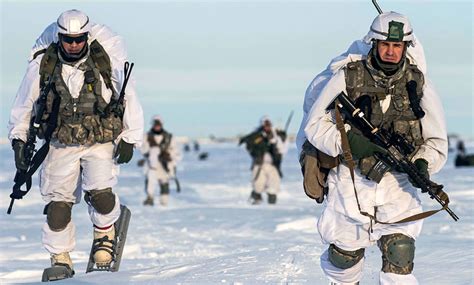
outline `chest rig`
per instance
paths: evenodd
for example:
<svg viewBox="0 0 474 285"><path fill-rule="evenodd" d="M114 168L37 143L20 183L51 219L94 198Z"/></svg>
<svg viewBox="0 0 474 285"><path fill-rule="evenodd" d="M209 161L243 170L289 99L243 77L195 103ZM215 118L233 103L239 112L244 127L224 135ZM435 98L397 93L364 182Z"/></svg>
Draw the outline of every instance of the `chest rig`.
<svg viewBox="0 0 474 285"><path fill-rule="evenodd" d="M159 147L161 151L168 151L169 148L171 143L172 136L173 135L168 132L164 130L163 130L162 134L162 138L159 144L155 139L155 135L152 131L148 132L147 136L147 140L151 148L152 147Z"/></svg>
<svg viewBox="0 0 474 285"><path fill-rule="evenodd" d="M86 60L77 67L84 72L84 82L77 98L72 97L68 88L61 75L64 63L59 60L57 43L53 43L47 48L40 65L40 88L42 88L47 84L51 84L51 89L48 95L46 109L41 120L45 122L41 127L38 136L42 139L49 118L53 111L53 100L57 97L60 101L57 119L57 126L52 135L52 138L65 145L91 145L97 143L104 143L112 141L117 138L123 129L122 119L114 114L106 114L107 103L102 96L102 84L101 75L107 88L113 92L112 97L116 95L111 82L111 68L110 59L104 49L97 41L93 41L90 45L90 53Z"/></svg>
<svg viewBox="0 0 474 285"><path fill-rule="evenodd" d="M419 101L423 95L422 89L424 84L424 78L422 72L414 65L412 65L407 62L398 72L391 76L387 76L372 67L367 60L360 60L362 61L352 62L347 65L345 69L345 78L348 95L367 116L372 124L377 127L386 129L389 133L397 133L402 136L413 146L415 150L411 155L414 155L423 141L421 126L419 119L420 115L415 111L419 108ZM372 156L358 160L358 165L362 175L368 175L377 162L376 158ZM389 107L384 113L381 106L381 101L387 98L387 95L391 97ZM351 126L354 132L362 133L353 126Z"/></svg>

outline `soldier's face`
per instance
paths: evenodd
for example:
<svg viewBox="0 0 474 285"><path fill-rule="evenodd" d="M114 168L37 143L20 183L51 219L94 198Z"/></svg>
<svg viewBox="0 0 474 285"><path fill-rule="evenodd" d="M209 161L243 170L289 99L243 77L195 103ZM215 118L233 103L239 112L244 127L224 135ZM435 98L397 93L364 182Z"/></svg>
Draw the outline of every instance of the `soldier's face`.
<svg viewBox="0 0 474 285"><path fill-rule="evenodd" d="M271 132L271 128L272 128L271 122L267 121L265 121L263 125L263 130L268 133Z"/></svg>
<svg viewBox="0 0 474 285"><path fill-rule="evenodd" d="M61 44L66 52L69 54L78 54L84 47L87 41L87 34L82 34L78 35L62 35L61 38Z"/></svg>
<svg viewBox="0 0 474 285"><path fill-rule="evenodd" d="M377 45L377 51L379 56L382 61L392 63L399 63L403 55L405 44L404 42L395 42L383 41L379 41Z"/></svg>
<svg viewBox="0 0 474 285"><path fill-rule="evenodd" d="M153 126L153 130L157 132L161 131L162 127L161 123L155 123Z"/></svg>

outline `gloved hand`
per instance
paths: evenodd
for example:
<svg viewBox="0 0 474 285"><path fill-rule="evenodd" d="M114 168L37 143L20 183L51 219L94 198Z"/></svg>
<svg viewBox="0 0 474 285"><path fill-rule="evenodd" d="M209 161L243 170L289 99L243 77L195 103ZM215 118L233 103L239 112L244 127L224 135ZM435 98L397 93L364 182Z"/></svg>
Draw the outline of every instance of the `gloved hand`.
<svg viewBox="0 0 474 285"><path fill-rule="evenodd" d="M24 171L28 170L28 165L25 160L25 153L24 155L25 144L24 142L18 139L14 139L12 142L12 147L14 151L15 165L18 170L24 170Z"/></svg>
<svg viewBox="0 0 474 285"><path fill-rule="evenodd" d="M141 159L137 161L137 166L139 167L143 167L145 165L146 161L146 159Z"/></svg>
<svg viewBox="0 0 474 285"><path fill-rule="evenodd" d="M429 178L428 166L428 162L424 159L423 158L419 158L414 161L415 168L416 167L421 175L427 178ZM415 181L413 181L410 177L409 180L415 188L420 188L420 184L419 186ZM421 192L425 192L427 191L423 191Z"/></svg>
<svg viewBox="0 0 474 285"><path fill-rule="evenodd" d="M116 149L114 156L114 158L117 158L116 162L119 164L128 163L131 159L133 155L133 149L134 145L126 142L122 139L119 143Z"/></svg>
<svg viewBox="0 0 474 285"><path fill-rule="evenodd" d="M281 138L283 142L285 142L287 138L287 134L286 131L282 130L277 130L277 135L281 137L279 138Z"/></svg>
<svg viewBox="0 0 474 285"><path fill-rule="evenodd" d="M356 159L360 159L374 155L376 152L379 153L386 154L387 152L385 149L371 142L368 138L353 131L349 130L347 133L348 139L353 157Z"/></svg>

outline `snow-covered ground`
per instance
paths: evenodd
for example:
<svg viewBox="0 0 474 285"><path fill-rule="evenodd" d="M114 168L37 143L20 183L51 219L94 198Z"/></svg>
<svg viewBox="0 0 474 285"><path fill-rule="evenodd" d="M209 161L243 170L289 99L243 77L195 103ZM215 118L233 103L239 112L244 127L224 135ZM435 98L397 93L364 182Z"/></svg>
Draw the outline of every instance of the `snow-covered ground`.
<svg viewBox="0 0 474 285"><path fill-rule="evenodd" d="M114 190L131 210L132 218L120 271L115 273L103 272L84 273L91 244L92 230L84 202L73 207L73 220L77 227L76 238L78 243L72 255L76 273L74 279L63 281L69 284L320 284L328 284L319 266L319 256L326 248L321 243L315 225L322 207L306 197L302 189L302 180L294 148L290 150L283 164L284 180L277 205L249 205L247 201L250 191L249 157L244 150L233 144L202 144L202 151L209 151L209 160L198 161L196 152L184 153L184 159L177 171L183 190L178 194L173 183L170 204L167 208L142 206L144 181L141 169L136 166L138 152L131 163L122 167L119 184ZM456 224L444 211L425 221L423 232L416 244L416 256L414 272L421 284L474 284L474 225L473 221L474 183L474 168L454 169L452 154L446 166L433 180L443 184L451 199L451 208L461 219ZM44 205L38 192L37 182L26 198L15 203L12 215L6 215L14 172L13 153L8 145L0 145L0 260L0 284L40 282L43 269L49 266L49 255L41 246L41 227L45 218L42 214ZM366 250L367 259L362 284L377 284L381 260L378 248L373 247ZM427 208L438 208L437 204L426 196L421 197Z"/></svg>

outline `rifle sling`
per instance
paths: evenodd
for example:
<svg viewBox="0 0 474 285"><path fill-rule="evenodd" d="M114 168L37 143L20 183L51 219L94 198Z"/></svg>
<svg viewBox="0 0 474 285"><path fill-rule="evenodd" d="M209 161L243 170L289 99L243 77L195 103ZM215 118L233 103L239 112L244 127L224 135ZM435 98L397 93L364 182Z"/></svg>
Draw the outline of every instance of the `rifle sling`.
<svg viewBox="0 0 474 285"><path fill-rule="evenodd" d="M431 216L445 209L449 206L447 202L441 209L427 211L412 215L395 222L385 222L377 220L376 215L372 215L366 212L361 210L361 209L357 192L355 185L355 178L354 170L355 164L352 156L347 134L345 130L343 120L340 112L338 106L340 101L336 100L335 102L336 126L339 131L341 135L341 143L343 152L343 156L350 170L351 178L352 179L354 192L358 208L361 215L365 216L370 218L371 222L371 230L372 228L372 220L376 223L388 225L394 224L398 224L420 220Z"/></svg>
<svg viewBox="0 0 474 285"><path fill-rule="evenodd" d="M52 89L55 96L53 103L52 113L50 115L45 133L45 141L43 145L38 150L33 157L28 171L23 174L19 174L18 179L15 179L15 183L13 187L15 194L12 193L13 196L18 197L14 199L20 199L24 196L30 191L31 187L31 180L32 176L43 162L49 152L51 136L56 128L60 104L60 97L57 92L53 84ZM27 184L26 191L23 191L19 188L25 183Z"/></svg>

